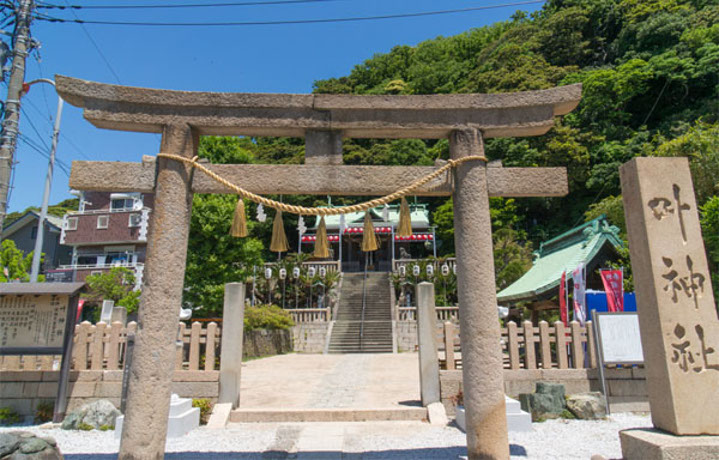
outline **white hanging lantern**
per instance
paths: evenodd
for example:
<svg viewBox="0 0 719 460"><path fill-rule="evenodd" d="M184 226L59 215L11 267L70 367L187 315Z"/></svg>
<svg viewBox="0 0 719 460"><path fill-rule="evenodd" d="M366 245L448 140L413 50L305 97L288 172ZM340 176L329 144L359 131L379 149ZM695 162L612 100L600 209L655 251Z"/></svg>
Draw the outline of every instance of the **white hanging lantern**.
<svg viewBox="0 0 719 460"><path fill-rule="evenodd" d="M344 233L347 227L346 224L346 219L344 214L342 214L341 216L340 214L339 227L339 231L340 233Z"/></svg>
<svg viewBox="0 0 719 460"><path fill-rule="evenodd" d="M262 204L259 204L257 207L256 217L259 222L263 222L264 223L266 221L267 217L264 211L264 208Z"/></svg>
<svg viewBox="0 0 719 460"><path fill-rule="evenodd" d="M420 269L419 265L414 265L412 271L414 276L419 276L421 272L421 267Z"/></svg>
<svg viewBox="0 0 719 460"><path fill-rule="evenodd" d="M434 273L434 267L432 264L428 264L430 265L427 265L426 270L427 275L431 277Z"/></svg>
<svg viewBox="0 0 719 460"><path fill-rule="evenodd" d="M316 272L316 271L315 267L309 267L308 270L308 276L311 278L315 276Z"/></svg>
<svg viewBox="0 0 719 460"><path fill-rule="evenodd" d="M319 270L320 277L324 278L326 275L326 269L325 267L321 267Z"/></svg>
<svg viewBox="0 0 719 460"><path fill-rule="evenodd" d="M406 275L406 267L405 265L401 265L399 268L399 273L401 277L405 277Z"/></svg>
<svg viewBox="0 0 719 460"><path fill-rule="evenodd" d="M446 263L441 266L441 272L443 276L448 276L450 271L449 267Z"/></svg>
<svg viewBox="0 0 719 460"><path fill-rule="evenodd" d="M268 268L265 269L265 278L269 280L272 276L272 269L268 267Z"/></svg>
<svg viewBox="0 0 719 460"><path fill-rule="evenodd" d="M293 276L293 278L298 279L300 276L300 268L298 267L294 267L292 272Z"/></svg>
<svg viewBox="0 0 719 460"><path fill-rule="evenodd" d="M286 279L287 275L287 271L285 268L281 268L279 271L279 278L283 280Z"/></svg>
<svg viewBox="0 0 719 460"><path fill-rule="evenodd" d="M307 229L303 216L300 215L298 219L298 223L297 228L300 235L301 236L305 234L307 230Z"/></svg>
<svg viewBox="0 0 719 460"><path fill-rule="evenodd" d="M389 218L390 210L389 205L385 204L385 205L382 211L382 217L384 222L389 222Z"/></svg>
<svg viewBox="0 0 719 460"><path fill-rule="evenodd" d="M452 271L455 276L456 274L456 267L457 267L455 263L452 267Z"/></svg>

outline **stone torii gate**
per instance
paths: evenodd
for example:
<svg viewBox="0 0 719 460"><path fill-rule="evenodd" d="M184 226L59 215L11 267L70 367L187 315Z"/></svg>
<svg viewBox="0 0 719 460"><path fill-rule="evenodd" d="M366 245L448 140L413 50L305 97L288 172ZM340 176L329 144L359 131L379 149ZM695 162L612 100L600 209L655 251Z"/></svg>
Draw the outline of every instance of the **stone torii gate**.
<svg viewBox="0 0 719 460"><path fill-rule="evenodd" d="M554 124L554 117L573 111L582 96L580 84L546 90L505 94L470 94L399 96L312 95L187 92L125 87L56 76L57 91L68 103L84 109L84 117L98 128L162 134L160 152L192 158L197 154L199 135L289 136L306 138L305 165L207 165L212 171L256 194L385 195L437 169L420 166L342 166L342 138L449 138L451 159L484 154L484 138L544 135ZM142 163L95 162L73 162L70 187L79 190L155 193L134 356L131 368L125 421L120 451L121 459L158 459L163 458L174 360L177 311L181 303L193 193L233 193L229 189L180 162L165 158L144 157ZM453 196L459 303L469 458L509 458L499 323L497 319L489 197L565 196L568 191L566 168L501 168L476 160L460 164L453 173L433 180L412 194L428 196Z"/></svg>

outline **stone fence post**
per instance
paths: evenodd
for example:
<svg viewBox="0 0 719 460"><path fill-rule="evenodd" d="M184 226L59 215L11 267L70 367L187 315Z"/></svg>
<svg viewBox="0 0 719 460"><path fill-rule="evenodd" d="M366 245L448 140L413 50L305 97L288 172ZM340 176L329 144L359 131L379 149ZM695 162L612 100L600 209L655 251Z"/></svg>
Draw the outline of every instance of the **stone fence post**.
<svg viewBox="0 0 719 460"><path fill-rule="evenodd" d="M428 282L423 282L418 284L416 288L417 308L417 328L419 351L419 362L421 393L422 406L427 406L432 403L440 401L439 363L437 357L437 341L434 285Z"/></svg>
<svg viewBox="0 0 719 460"><path fill-rule="evenodd" d="M240 396L241 369L243 352L245 288L244 283L227 283L225 287L225 292L223 310L223 319L221 339L220 375L218 403L231 403L234 409L239 406Z"/></svg>

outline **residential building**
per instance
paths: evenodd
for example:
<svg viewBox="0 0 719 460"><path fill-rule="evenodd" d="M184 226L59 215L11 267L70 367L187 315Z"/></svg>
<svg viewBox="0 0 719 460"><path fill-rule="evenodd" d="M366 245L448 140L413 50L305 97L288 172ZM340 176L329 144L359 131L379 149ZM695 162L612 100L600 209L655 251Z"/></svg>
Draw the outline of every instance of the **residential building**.
<svg viewBox="0 0 719 460"><path fill-rule="evenodd" d="M62 223L62 218L56 216L48 215L45 221L44 228L42 253L45 255L40 273L44 273L61 265L70 263L72 248L61 243ZM14 241L17 248L27 254L34 251L38 232L39 213L35 211L29 211L18 219L9 224L3 229L1 236L2 241L8 239Z"/></svg>
<svg viewBox="0 0 719 460"><path fill-rule="evenodd" d="M83 281L89 275L109 271L112 267L119 266L127 267L134 271L136 279L136 288L140 287L142 281L146 251L150 212L154 201L154 194L129 193L81 192L78 211L64 215L60 243L72 247L72 256L69 264L59 267L58 278L62 277L66 280Z"/></svg>

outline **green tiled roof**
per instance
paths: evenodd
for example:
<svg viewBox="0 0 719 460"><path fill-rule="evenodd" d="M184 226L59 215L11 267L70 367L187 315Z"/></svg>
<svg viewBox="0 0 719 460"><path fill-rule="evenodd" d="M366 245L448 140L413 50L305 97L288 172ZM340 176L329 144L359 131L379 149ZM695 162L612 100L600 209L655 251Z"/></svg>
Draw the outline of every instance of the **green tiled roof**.
<svg viewBox="0 0 719 460"><path fill-rule="evenodd" d="M604 215L595 219L541 244L539 250L535 252L535 259L531 269L515 282L497 294L497 302L513 302L534 299L559 287L562 272L566 271L568 276L581 262L588 266L606 244L616 249L624 246L619 236L619 229L609 224Z"/></svg>
<svg viewBox="0 0 719 460"><path fill-rule="evenodd" d="M425 204L410 204L410 216L413 229L425 229L429 228L429 212ZM384 206L373 208L370 211L375 225L397 225L399 221L399 205L389 205L389 219L385 222L382 217ZM345 214L345 221L347 226L362 226L364 219L364 212ZM340 215L325 216L326 226L328 230L339 228ZM317 220L313 229L319 224L319 220Z"/></svg>

